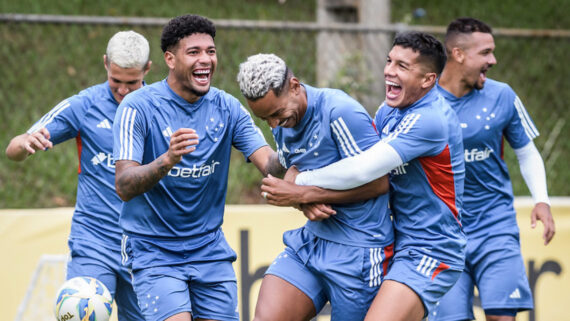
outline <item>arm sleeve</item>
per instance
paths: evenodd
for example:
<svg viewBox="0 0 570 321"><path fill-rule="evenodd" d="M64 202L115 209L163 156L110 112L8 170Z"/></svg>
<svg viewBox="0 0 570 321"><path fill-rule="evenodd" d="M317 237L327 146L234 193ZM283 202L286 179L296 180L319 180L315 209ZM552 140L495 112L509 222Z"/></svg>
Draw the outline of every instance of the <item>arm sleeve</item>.
<svg viewBox="0 0 570 321"><path fill-rule="evenodd" d="M49 132L51 137L50 139L54 144L58 144L72 138L77 136L80 126L81 121L86 110L82 100L75 96L74 96L60 102L59 104L54 107L32 126L27 132L28 134L32 134L45 126Z"/></svg>
<svg viewBox="0 0 570 321"><path fill-rule="evenodd" d="M521 173L527 185L535 203L543 202L550 205L547 189L546 177L544 164L540 154L537 149L534 143L532 141L520 148L514 150L515 153L518 159Z"/></svg>
<svg viewBox="0 0 570 321"><path fill-rule="evenodd" d="M401 157L395 149L385 142L380 141L367 150L353 157L346 158L322 168L311 171L302 172L296 178L295 183L299 185L313 185L328 189L343 190L350 189L367 183L389 173L389 171L403 164Z"/></svg>
<svg viewBox="0 0 570 321"><path fill-rule="evenodd" d="M232 141L233 146L239 150L244 155L246 162L250 162L249 158L255 151L264 146L268 145L260 128L256 126L248 110L240 104L236 103L240 105L237 109L237 119L233 134Z"/></svg>
<svg viewBox="0 0 570 321"><path fill-rule="evenodd" d="M519 97L512 93L515 96L511 102L514 110L512 117L508 125L504 131L504 135L510 145L514 149L522 148L539 135L539 133L532 120Z"/></svg>
<svg viewBox="0 0 570 321"><path fill-rule="evenodd" d="M142 164L142 160L144 151L144 143L146 128L143 114L139 108L133 108L129 103L130 101L123 100L116 112L113 127L113 136L114 140L113 149L113 157L117 160L132 160Z"/></svg>

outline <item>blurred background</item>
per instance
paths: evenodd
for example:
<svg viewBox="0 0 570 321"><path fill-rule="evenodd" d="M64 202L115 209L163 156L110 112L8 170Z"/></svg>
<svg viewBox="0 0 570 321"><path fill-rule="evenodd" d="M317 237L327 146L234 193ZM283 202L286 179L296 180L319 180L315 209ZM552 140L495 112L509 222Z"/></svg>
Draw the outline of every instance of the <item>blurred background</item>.
<svg viewBox="0 0 570 321"><path fill-rule="evenodd" d="M36 208L74 206L78 162L75 141L60 144L37 159L19 163L9 161L3 152L12 137L23 133L38 119L61 101L85 88L107 80L102 58L108 40L116 31L132 29L145 35L151 44L152 69L146 78L147 84L161 80L168 74L160 48L160 36L163 25L172 17L188 13L200 14L213 19L217 26L218 69L213 77L213 85L234 95L246 106L235 79L240 64L251 54L272 52L282 57L302 81L312 85L341 88L359 100L372 115L384 98L383 66L394 35L397 31L411 29L431 32L441 40L447 24L459 16L472 16L489 23L495 31L497 65L488 72L489 77L510 84L522 100L541 134L535 142L545 161L550 196L570 196L569 145L569 100L570 4L569 0L536 1L532 0L429 1L411 0L240 0L149 1L103 0L98 1L76 0L5 0L0 2L0 143L0 208ZM232 157L227 204L249 204L264 203L259 194L260 175L253 165L245 163L241 154L235 152ZM521 177L512 149L506 147L505 155L513 181L515 196L530 195ZM272 145L274 141L266 124L255 119Z"/></svg>

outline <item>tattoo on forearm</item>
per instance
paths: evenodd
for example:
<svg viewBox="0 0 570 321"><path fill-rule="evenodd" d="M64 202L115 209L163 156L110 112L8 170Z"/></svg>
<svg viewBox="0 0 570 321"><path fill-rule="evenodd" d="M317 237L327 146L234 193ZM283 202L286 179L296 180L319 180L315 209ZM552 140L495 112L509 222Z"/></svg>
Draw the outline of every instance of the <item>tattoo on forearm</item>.
<svg viewBox="0 0 570 321"><path fill-rule="evenodd" d="M132 167L128 169L130 171L120 177L119 182L122 194L128 196L129 199L136 196L144 193L151 189L155 185L165 176L167 175L170 169L169 166L165 165L162 159L157 159L156 161L147 165Z"/></svg>

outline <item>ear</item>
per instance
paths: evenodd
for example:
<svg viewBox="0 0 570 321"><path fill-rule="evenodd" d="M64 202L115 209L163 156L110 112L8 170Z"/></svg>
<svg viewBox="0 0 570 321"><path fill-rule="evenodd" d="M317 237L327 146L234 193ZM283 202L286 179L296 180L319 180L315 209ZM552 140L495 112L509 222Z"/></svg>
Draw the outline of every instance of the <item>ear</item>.
<svg viewBox="0 0 570 321"><path fill-rule="evenodd" d="M301 84L300 83L299 79L298 79L294 76L290 78L289 83L289 90L291 93L298 94L300 91Z"/></svg>
<svg viewBox="0 0 570 321"><path fill-rule="evenodd" d="M465 53L462 49L458 47L454 47L452 50L451 54L453 59L459 63L462 64L465 59Z"/></svg>
<svg viewBox="0 0 570 321"><path fill-rule="evenodd" d="M149 60L145 67L144 67L143 71L143 75L146 75L149 71L151 67L152 63L153 62Z"/></svg>
<svg viewBox="0 0 570 321"><path fill-rule="evenodd" d="M165 51L164 56L165 63L166 63L169 68L170 69L174 69L176 57L175 58L175 54L169 51Z"/></svg>
<svg viewBox="0 0 570 321"><path fill-rule="evenodd" d="M421 86L424 89L431 88L435 83L437 79L437 74L433 72L431 72L425 74Z"/></svg>
<svg viewBox="0 0 570 321"><path fill-rule="evenodd" d="M105 68L108 72L108 60L106 54L103 55L104 65Z"/></svg>

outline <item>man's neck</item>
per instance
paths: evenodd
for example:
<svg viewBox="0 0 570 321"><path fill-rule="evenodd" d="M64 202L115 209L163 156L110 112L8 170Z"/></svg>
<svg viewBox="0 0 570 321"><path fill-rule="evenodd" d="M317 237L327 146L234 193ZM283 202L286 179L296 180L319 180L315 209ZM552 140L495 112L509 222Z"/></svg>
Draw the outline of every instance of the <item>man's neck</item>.
<svg viewBox="0 0 570 321"><path fill-rule="evenodd" d="M465 82L460 75L460 73L454 70L448 66L446 66L441 75L439 79L439 85L444 89L458 98L462 97L470 92L473 88L467 86Z"/></svg>
<svg viewBox="0 0 570 321"><path fill-rule="evenodd" d="M167 82L170 88L178 95L188 102L192 104L199 100L201 96L199 96L192 92L184 89L184 86L176 80L176 79L173 75L169 75L168 79L167 77Z"/></svg>

